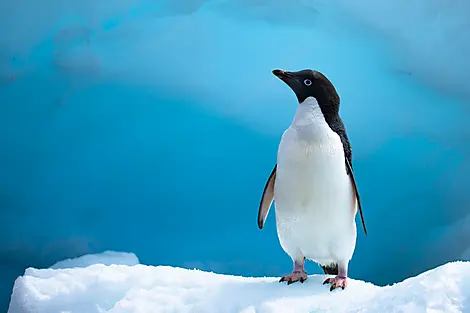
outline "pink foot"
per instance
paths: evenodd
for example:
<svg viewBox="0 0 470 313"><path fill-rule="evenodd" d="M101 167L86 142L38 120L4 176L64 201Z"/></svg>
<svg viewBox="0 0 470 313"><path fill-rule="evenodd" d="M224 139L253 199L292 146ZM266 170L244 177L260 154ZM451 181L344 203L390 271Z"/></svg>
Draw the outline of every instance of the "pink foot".
<svg viewBox="0 0 470 313"><path fill-rule="evenodd" d="M330 291L332 291L335 289L340 287L341 288L344 290L347 285L347 277L341 277L337 276L333 278L327 278L323 283L323 285L327 284L331 284Z"/></svg>
<svg viewBox="0 0 470 313"><path fill-rule="evenodd" d="M307 281L307 276L306 272L302 270L303 271L294 271L290 274L282 277L279 282L287 281L287 285L289 285L295 282L301 281L299 282L303 283L306 279Z"/></svg>
<svg viewBox="0 0 470 313"><path fill-rule="evenodd" d="M289 285L295 282L300 281L302 284L306 279L307 281L307 276L306 272L304 268L304 259L306 258L303 258L299 261L294 261L294 268L292 273L288 275L282 277L279 282L287 281L288 286Z"/></svg>

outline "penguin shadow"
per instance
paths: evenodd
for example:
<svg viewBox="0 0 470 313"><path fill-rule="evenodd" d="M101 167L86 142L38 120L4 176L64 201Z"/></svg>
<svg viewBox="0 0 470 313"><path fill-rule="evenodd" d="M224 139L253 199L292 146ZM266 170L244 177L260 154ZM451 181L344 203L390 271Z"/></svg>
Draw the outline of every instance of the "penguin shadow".
<svg viewBox="0 0 470 313"><path fill-rule="evenodd" d="M312 275L303 283L298 282L290 285L284 282L280 282L271 278L260 278L255 280L251 279L245 281L225 282L220 285L215 293L208 301L211 307L218 308L217 312L231 312L250 313L273 312L273 309L285 312L315 312L324 311L326 307L338 310L338 312L348 312L351 306L361 307L364 302L364 298L355 299L353 289L357 282L353 280L349 282L348 286L345 290L339 289L330 292L330 284L323 285L324 280L331 276L323 275ZM370 284L371 291L377 287ZM349 288L351 284L353 288Z"/></svg>

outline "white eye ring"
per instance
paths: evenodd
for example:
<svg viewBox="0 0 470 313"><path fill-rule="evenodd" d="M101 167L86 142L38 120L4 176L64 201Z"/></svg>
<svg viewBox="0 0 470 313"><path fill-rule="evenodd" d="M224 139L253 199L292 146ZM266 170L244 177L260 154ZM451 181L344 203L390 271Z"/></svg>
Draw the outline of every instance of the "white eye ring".
<svg viewBox="0 0 470 313"><path fill-rule="evenodd" d="M312 81L309 79L305 79L304 82L305 85L308 86L312 85Z"/></svg>

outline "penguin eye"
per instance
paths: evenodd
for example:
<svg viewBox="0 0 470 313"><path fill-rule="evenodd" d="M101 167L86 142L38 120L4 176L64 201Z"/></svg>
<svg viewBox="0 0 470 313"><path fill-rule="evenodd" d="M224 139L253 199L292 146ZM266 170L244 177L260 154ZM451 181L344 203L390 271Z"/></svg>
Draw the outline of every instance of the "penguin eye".
<svg viewBox="0 0 470 313"><path fill-rule="evenodd" d="M312 85L312 81L309 79L305 79L304 82L305 85L308 86Z"/></svg>

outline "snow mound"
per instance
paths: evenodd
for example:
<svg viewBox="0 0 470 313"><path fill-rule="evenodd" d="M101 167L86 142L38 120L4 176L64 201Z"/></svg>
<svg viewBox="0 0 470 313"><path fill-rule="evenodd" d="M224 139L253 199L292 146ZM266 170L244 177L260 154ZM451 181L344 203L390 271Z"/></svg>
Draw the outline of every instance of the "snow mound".
<svg viewBox="0 0 470 313"><path fill-rule="evenodd" d="M135 254L131 253L120 252L110 251L106 251L101 253L95 254L88 254L80 257L69 259L63 260L56 263L49 268L54 269L58 269L73 268L82 267L80 268L88 267L95 264L112 265L112 264L133 266L139 264L139 259Z"/></svg>
<svg viewBox="0 0 470 313"><path fill-rule="evenodd" d="M347 289L330 292L328 286L322 286L325 275L313 275L303 284L286 285L278 282L278 278L249 278L216 274L207 272L162 266L93 265L86 268L62 269L27 269L24 275L16 280L8 313L57 313L61 312L74 313L130 312L137 313L179 312L206 313L241 312L239 313L286 312L406 312L470 312L470 262L454 262L442 266L392 286L379 287L369 283L351 279Z"/></svg>

